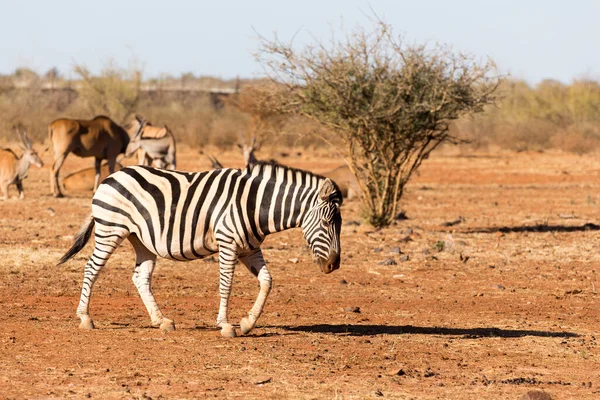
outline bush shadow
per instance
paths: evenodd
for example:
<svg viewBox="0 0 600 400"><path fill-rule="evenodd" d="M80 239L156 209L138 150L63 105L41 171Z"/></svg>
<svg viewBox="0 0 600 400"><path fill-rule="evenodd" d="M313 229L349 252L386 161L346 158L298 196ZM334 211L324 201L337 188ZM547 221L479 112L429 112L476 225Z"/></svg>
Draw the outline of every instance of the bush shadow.
<svg viewBox="0 0 600 400"><path fill-rule="evenodd" d="M496 232L505 233L527 233L525 232L533 233L556 232L575 232L596 231L600 230L600 225L591 223L587 223L580 226L554 225L541 224L528 226L507 226L501 227L479 228L468 229L462 232L465 233L498 233Z"/></svg>

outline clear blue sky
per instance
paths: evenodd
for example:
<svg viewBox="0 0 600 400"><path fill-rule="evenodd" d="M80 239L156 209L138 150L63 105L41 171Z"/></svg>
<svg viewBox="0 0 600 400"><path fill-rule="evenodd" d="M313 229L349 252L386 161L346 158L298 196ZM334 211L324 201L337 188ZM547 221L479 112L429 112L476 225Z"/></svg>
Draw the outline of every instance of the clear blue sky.
<svg viewBox="0 0 600 400"><path fill-rule="evenodd" d="M600 80L600 0L308 0L296 1L274 0L203 1L109 0L91 2L70 0L34 1L0 0L3 17L0 26L0 73L11 73L18 67L28 67L42 74L55 65L64 76L71 73L74 61L96 72L111 59L118 65L126 68L133 58L141 61L145 77L156 77L163 73L179 76L183 72L227 78L256 76L261 70L251 54L259 45L253 29L268 38L276 31L282 39L289 39L300 29L296 44L310 39L310 34L326 40L332 28L339 28L342 16L346 27L367 23L370 6L399 33L412 42L439 42L451 44L455 49L494 59L502 70L532 83L548 78L569 82L574 78L584 76Z"/></svg>

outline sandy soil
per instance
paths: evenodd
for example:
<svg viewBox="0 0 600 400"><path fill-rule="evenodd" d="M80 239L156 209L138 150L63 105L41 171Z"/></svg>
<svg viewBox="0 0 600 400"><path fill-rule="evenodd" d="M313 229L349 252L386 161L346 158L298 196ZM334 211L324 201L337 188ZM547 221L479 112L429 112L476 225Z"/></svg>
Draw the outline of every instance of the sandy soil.
<svg viewBox="0 0 600 400"><path fill-rule="evenodd" d="M343 208L342 268L327 276L312 264L297 230L270 236L263 247L275 285L257 329L249 336L225 340L214 327L218 304L218 265L210 260L182 263L159 260L153 288L165 314L176 321L177 331L166 334L153 327L131 280L134 260L130 244L124 244L110 261L98 281L92 301L92 311L98 330L80 331L75 313L85 261L91 250L89 246L70 263L55 267L90 208L90 193L73 193L66 199L49 197L48 169L32 169L25 185L26 199L0 202L0 398L288 398L506 399L518 399L530 390L544 390L556 399L600 399L600 370L597 337L600 326L598 309L600 229L597 218L600 201L600 160L565 154L503 153L468 157L444 151L426 161L408 189L402 204L409 218L379 232L360 222L360 203L348 202ZM237 269L230 314L236 322L248 311L257 293L257 283L244 268ZM319 172L339 164L334 158L308 157L294 154L280 161ZM208 161L195 150L179 153L180 170L208 169ZM225 165L239 165L241 158L233 153L218 156ZM92 165L92 161L70 158L65 170Z"/></svg>

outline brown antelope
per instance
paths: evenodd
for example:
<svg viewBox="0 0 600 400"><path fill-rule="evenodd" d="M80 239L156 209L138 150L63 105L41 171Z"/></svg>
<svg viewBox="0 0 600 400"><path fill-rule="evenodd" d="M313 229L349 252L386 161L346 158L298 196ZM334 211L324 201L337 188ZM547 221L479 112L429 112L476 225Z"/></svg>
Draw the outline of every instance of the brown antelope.
<svg viewBox="0 0 600 400"><path fill-rule="evenodd" d="M360 197L361 195L360 187L356 178L350 169L347 165L343 165L331 170L321 174L335 182L338 186L344 198L348 198L349 200L356 197Z"/></svg>
<svg viewBox="0 0 600 400"><path fill-rule="evenodd" d="M95 173L94 190L96 190L100 182L100 169L102 160L107 159L110 173L115 171L116 158L119 154L124 153L129 141L129 136L123 128L106 116L98 116L91 120L58 119L52 122L48 128L49 137L54 153L54 161L51 174L51 192L56 197L63 197L59 184L59 172L68 154L72 153L80 157L95 157Z"/></svg>
<svg viewBox="0 0 600 400"><path fill-rule="evenodd" d="M162 127L155 127L149 122L135 115L135 118L131 126L130 131L134 126L137 132L132 136L125 152L125 156L130 157L134 152L138 151L138 164L143 165L154 166L159 168L176 169L176 145L174 136L171 130L165 125Z"/></svg>
<svg viewBox="0 0 600 400"><path fill-rule="evenodd" d="M8 186L12 184L16 185L20 199L24 198L24 194L22 181L26 178L30 165L33 164L40 168L44 165L32 145L31 141L27 135L26 131L21 132L16 128L17 135L21 142L21 146L24 152L20 159L11 149L0 149L0 188L2 191L2 196L0 200L8 199Z"/></svg>
<svg viewBox="0 0 600 400"><path fill-rule="evenodd" d="M67 175L62 180L62 186L68 191L93 191L94 187L93 185L95 174L95 167L90 167L78 170ZM100 177L100 181L103 181L110 173L107 162L103 162L101 166ZM115 171L123 169L123 166L118 162L115 163Z"/></svg>

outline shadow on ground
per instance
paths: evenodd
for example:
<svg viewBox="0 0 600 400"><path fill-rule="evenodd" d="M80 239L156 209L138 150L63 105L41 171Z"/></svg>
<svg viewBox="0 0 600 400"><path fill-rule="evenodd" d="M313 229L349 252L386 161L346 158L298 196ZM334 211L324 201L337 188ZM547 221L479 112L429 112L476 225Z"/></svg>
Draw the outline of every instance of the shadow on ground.
<svg viewBox="0 0 600 400"><path fill-rule="evenodd" d="M465 233L494 233L498 232L503 233L520 233L529 232L533 233L554 232L572 232L595 231L600 230L600 226L592 223L586 223L586 224L579 226L553 225L541 224L529 226L511 226L513 227L506 226L502 227L480 228L469 229L463 232Z"/></svg>
<svg viewBox="0 0 600 400"><path fill-rule="evenodd" d="M499 337L502 338L518 338L527 336L546 337L557 337L566 338L579 337L578 334L570 332L559 332L528 330L517 330L494 328L453 328L431 327L420 327L407 325L403 326L375 325L347 325L320 324L316 325L285 326L273 327L289 331L316 333L342 334L350 336L366 336L388 334L394 335L409 334L461 336L465 338Z"/></svg>

